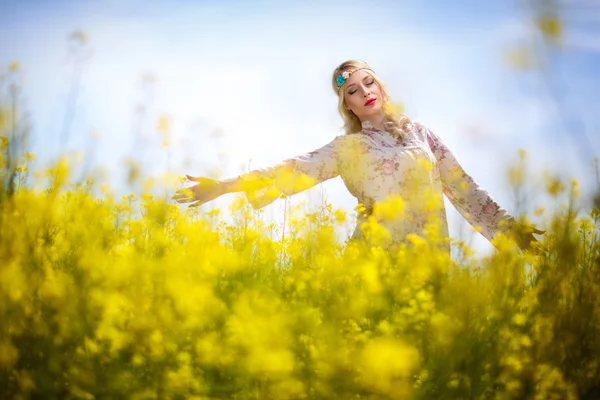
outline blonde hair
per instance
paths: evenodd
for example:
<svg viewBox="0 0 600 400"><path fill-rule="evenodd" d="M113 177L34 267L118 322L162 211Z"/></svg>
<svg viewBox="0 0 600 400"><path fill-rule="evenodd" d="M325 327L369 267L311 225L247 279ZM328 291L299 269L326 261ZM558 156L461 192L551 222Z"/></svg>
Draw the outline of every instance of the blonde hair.
<svg viewBox="0 0 600 400"><path fill-rule="evenodd" d="M344 122L344 129L347 134L359 133L362 129L362 124L359 118L351 111L346 109L344 105L344 91L338 88L336 81L337 77L347 70L360 68L364 68L373 77L375 82L379 87L383 95L384 129L401 140L405 139L407 133L413 128L412 123L409 118L402 114L397 115L390 103L389 93L387 87L366 62L358 60L349 60L342 63L334 70L332 78L332 86L334 91L338 96L338 110Z"/></svg>

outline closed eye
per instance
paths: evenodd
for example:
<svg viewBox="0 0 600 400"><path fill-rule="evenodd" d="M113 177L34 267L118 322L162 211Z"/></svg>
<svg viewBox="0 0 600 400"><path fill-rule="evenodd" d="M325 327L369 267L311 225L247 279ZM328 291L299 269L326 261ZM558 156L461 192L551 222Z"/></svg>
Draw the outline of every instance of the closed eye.
<svg viewBox="0 0 600 400"><path fill-rule="evenodd" d="M369 86L372 85L374 82L374 80L371 81L365 85ZM349 92L349 95L351 95L355 93L357 91L355 90L351 92Z"/></svg>

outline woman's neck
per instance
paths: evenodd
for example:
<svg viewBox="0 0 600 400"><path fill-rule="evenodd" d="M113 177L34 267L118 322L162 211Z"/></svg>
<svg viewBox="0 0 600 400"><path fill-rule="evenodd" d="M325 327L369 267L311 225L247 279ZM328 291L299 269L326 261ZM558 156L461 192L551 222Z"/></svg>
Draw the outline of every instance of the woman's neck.
<svg viewBox="0 0 600 400"><path fill-rule="evenodd" d="M378 115L366 118L360 121L364 127L365 124L370 125L374 128L380 130L384 130L384 116L383 112Z"/></svg>

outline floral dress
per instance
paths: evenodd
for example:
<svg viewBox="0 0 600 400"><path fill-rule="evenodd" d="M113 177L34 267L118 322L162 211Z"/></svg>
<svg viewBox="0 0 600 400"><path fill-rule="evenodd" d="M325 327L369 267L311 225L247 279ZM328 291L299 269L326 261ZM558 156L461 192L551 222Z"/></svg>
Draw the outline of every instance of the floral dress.
<svg viewBox="0 0 600 400"><path fill-rule="evenodd" d="M402 140L385 131L376 129L368 121L362 123L362 130L357 133L337 136L331 142L316 150L284 161L272 167L252 171L245 175L246 179L262 179L270 184L259 189L246 191L246 195L253 208L260 209L284 194L289 196L326 180L340 176L351 194L364 206L363 212L359 212L353 238L364 238L363 224L372 216L390 232L391 244L404 242L409 233L425 237L431 223L437 223L438 234L442 239L448 237L448 227L442 192L468 222L490 240L501 230L509 226L502 223L515 220L489 196L462 168L452 153L435 133L419 123L413 123L406 137ZM387 203L401 205L398 218L384 218L384 213L377 213L378 206ZM289 172L312 178L305 185L290 185ZM393 198L401 200L394 202L388 202Z"/></svg>

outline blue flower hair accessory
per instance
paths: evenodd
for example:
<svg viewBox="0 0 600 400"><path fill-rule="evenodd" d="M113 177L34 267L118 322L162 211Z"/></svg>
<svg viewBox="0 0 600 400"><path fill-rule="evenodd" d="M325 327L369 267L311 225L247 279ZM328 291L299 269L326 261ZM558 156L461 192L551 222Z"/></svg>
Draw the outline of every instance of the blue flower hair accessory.
<svg viewBox="0 0 600 400"><path fill-rule="evenodd" d="M367 67L363 67L361 68L345 70L342 74L337 76L336 81L336 83L338 87L338 92L341 87L350 76L351 75L358 70L367 69L371 70L371 68Z"/></svg>
<svg viewBox="0 0 600 400"><path fill-rule="evenodd" d="M336 80L337 86L338 84L338 89L339 89L350 75L349 71L346 71L342 73L344 74L338 76Z"/></svg>

